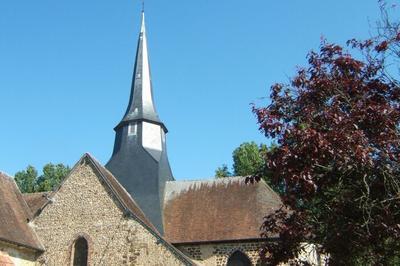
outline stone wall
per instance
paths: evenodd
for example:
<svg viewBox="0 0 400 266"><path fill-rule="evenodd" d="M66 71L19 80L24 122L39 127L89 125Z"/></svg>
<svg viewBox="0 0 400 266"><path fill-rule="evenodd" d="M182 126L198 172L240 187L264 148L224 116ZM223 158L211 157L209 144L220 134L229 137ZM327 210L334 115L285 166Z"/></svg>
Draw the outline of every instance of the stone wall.
<svg viewBox="0 0 400 266"><path fill-rule="evenodd" d="M227 242L223 243L198 244L176 245L182 252L192 259L197 261L200 264L206 266L210 265L221 266L225 266L231 254L238 250L242 252L251 260L253 265L260 265L260 262L258 252L261 247L262 243L260 242Z"/></svg>
<svg viewBox="0 0 400 266"><path fill-rule="evenodd" d="M52 202L45 207L42 212L33 222L34 228L46 250L38 260L39 265L70 265L74 241L79 237L85 237L89 244L89 265L180 265L184 264L173 253L142 225L132 218L126 217L120 207L118 202L113 195L102 182L104 182L90 163L83 163L75 168L60 189L54 196Z"/></svg>
<svg viewBox="0 0 400 266"><path fill-rule="evenodd" d="M247 256L251 261L253 265L262 265L259 255L259 252L264 242L241 242L231 241L233 242L201 244L196 244L176 245L183 253L201 265L208 266L208 265L223 266L227 265L228 259L234 252L239 250ZM325 266L324 256L319 256L316 251L313 245L304 244L305 248L304 253L299 256L299 259L306 261L313 266ZM282 266L291 264L279 264Z"/></svg>
<svg viewBox="0 0 400 266"><path fill-rule="evenodd" d="M9 243L1 242L0 240L0 265L3 266L31 266L35 265L35 260L37 256L37 254L35 251L20 247L8 244Z"/></svg>
<svg viewBox="0 0 400 266"><path fill-rule="evenodd" d="M234 252L239 250L248 257L253 265L262 265L259 256L259 252L264 242L241 242L231 241L233 242L201 244L196 244L174 245L186 255L200 265L208 266L209 265L223 266L227 265L228 259ZM298 258L309 263L311 266L322 266L326 265L325 260L326 256L318 255L313 245L308 244L304 244L304 251ZM290 265L290 263L286 264L280 264L281 266Z"/></svg>

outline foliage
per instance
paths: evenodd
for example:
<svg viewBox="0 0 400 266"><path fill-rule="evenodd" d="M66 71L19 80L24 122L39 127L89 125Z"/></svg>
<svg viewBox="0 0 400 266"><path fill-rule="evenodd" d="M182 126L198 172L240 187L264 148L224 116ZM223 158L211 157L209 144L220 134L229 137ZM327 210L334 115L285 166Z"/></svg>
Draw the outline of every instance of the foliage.
<svg viewBox="0 0 400 266"><path fill-rule="evenodd" d="M215 171L215 175L217 178L233 176L247 176L252 175L259 174L262 170L265 164L265 156L267 152L267 147L264 143L258 146L254 141L250 142L245 142L235 149L232 154L233 162L233 172L230 172L228 167L225 163Z"/></svg>
<svg viewBox="0 0 400 266"><path fill-rule="evenodd" d="M223 166L217 168L215 172L215 176L216 178L220 178L232 176L232 175L229 170L227 165L225 164L221 165Z"/></svg>
<svg viewBox="0 0 400 266"><path fill-rule="evenodd" d="M47 163L43 168L43 174L39 176L37 170L32 166L27 166L26 170L20 171L15 174L15 180L18 186L22 193L30 193L37 192L50 191L59 185L63 179L67 176L70 171L69 167L62 164L55 165L51 163Z"/></svg>
<svg viewBox="0 0 400 266"><path fill-rule="evenodd" d="M64 164L59 164L55 165L51 163L47 164L43 167L43 175L40 176L37 180L37 191L49 191L58 186L64 178L70 172L70 168L67 166L62 165Z"/></svg>
<svg viewBox="0 0 400 266"><path fill-rule="evenodd" d="M239 147L234 150L232 155L233 157L233 167L235 176L243 176L254 175L258 173L263 166L265 162L263 155L265 156L267 148L265 144L261 144L259 147L255 142L243 142Z"/></svg>
<svg viewBox="0 0 400 266"><path fill-rule="evenodd" d="M268 136L278 141L278 147L268 154L267 160L268 166L272 171L272 181L275 185L285 182L285 194L282 198L284 205L281 209L266 218L263 225L264 237L277 233L280 240L266 245L262 253L267 262L275 265L281 262L305 263L294 259L302 252L305 243L313 243L321 254L329 254L327 261L333 265L394 265L399 262L400 251L400 83L388 73L387 62L389 56L396 56L400 42L400 34L399 27L394 27L377 37L364 41L352 40L348 42L349 48L362 55L362 59L357 59L339 45L322 42L319 52L310 52L308 56L309 67L300 68L290 84L274 84L271 89L271 104L266 107L254 108L261 130Z"/></svg>
<svg viewBox="0 0 400 266"><path fill-rule="evenodd" d="M283 181L278 184L271 183L271 176L272 174L269 167L265 163L267 159L268 153L272 151L276 148L276 144L272 143L270 147L264 144L257 145L254 141L250 142L245 142L235 149L232 154L233 160L233 173L231 172L226 164L224 164L215 171L215 178L221 178L233 176L258 177L259 179L263 179L273 190L282 195L285 191L285 186Z"/></svg>
<svg viewBox="0 0 400 266"><path fill-rule="evenodd" d="M36 180L38 176L38 172L37 171L33 166L29 165L25 170L20 171L15 174L15 181L22 193L30 193L35 192L35 186Z"/></svg>

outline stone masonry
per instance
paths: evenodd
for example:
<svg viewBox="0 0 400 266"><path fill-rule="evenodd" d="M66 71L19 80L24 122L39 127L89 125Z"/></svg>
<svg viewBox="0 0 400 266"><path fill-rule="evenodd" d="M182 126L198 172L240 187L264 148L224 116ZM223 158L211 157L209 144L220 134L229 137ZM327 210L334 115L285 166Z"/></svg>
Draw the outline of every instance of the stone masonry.
<svg viewBox="0 0 400 266"><path fill-rule="evenodd" d="M225 266L231 254L238 250L246 254L251 261L253 265L261 265L259 257L259 250L262 244L261 242L233 242L227 243L196 244L176 245L177 249L178 248L185 254L189 257L195 260L200 264L206 266L210 265L221 266Z"/></svg>
<svg viewBox="0 0 400 266"><path fill-rule="evenodd" d="M259 256L259 251L264 243L261 241L255 242L243 241L241 242L233 241L231 242L226 242L202 244L195 244L175 245L186 255L196 261L199 265L210 266L226 266L229 258L235 251L240 251L246 255L251 261L253 265L263 265ZM317 254L313 245L305 244L305 249L303 253L299 255L299 259L306 261L313 266L320 266L325 265L324 261L326 256ZM279 266L291 265L291 263L283 263Z"/></svg>
<svg viewBox="0 0 400 266"><path fill-rule="evenodd" d="M40 265L69 265L71 261L71 252L74 241L81 236L85 237L89 244L89 265L183 265L182 261L141 224L134 219L126 216L111 192L107 188L93 166L84 161L76 167L52 198L50 202L34 220L33 225L46 250L38 260Z"/></svg>

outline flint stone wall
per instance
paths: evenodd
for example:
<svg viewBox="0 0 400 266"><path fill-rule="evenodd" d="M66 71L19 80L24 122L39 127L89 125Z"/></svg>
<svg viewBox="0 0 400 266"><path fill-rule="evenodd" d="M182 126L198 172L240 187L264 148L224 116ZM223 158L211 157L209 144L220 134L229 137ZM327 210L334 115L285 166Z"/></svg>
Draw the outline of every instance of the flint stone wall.
<svg viewBox="0 0 400 266"><path fill-rule="evenodd" d="M81 236L85 237L89 244L89 265L184 265L181 261L154 236L144 227L132 218L126 217L120 207L118 202L104 184L90 164L84 163L77 166L54 196L53 201L46 206L41 213L33 222L34 227L46 250L38 260L38 265L71 265L71 253L74 241Z"/></svg>
<svg viewBox="0 0 400 266"><path fill-rule="evenodd" d="M261 265L259 257L259 250L263 244L260 242L227 242L225 243L196 244L176 245L183 253L200 264L206 266L210 265L217 266L225 266L231 254L238 250L244 253L251 261L253 265Z"/></svg>
<svg viewBox="0 0 400 266"><path fill-rule="evenodd" d="M257 242L247 242L249 241L237 242L233 242L202 244L196 244L176 245L185 255L194 260L200 265L209 266L223 266L227 265L228 259L234 252L238 250L245 254L251 261L253 265L263 265L259 256L259 251L262 247L264 243L259 241ZM311 266L323 266L327 265L325 261L326 256L317 254L315 247L309 244L304 244L304 251L298 258L309 263ZM283 263L279 266L292 265L289 263Z"/></svg>

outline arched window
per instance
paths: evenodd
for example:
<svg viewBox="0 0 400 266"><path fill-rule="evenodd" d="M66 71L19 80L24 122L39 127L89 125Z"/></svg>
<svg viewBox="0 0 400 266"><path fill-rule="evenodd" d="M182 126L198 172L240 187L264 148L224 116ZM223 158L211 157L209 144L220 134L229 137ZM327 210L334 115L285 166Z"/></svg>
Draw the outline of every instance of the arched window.
<svg viewBox="0 0 400 266"><path fill-rule="evenodd" d="M75 242L73 248L73 261L72 259L73 264L71 265L76 266L87 266L88 264L88 244L87 240L83 237L79 237Z"/></svg>
<svg viewBox="0 0 400 266"><path fill-rule="evenodd" d="M227 264L227 266L251 266L251 262L249 258L242 252L240 251L235 251L229 258Z"/></svg>

